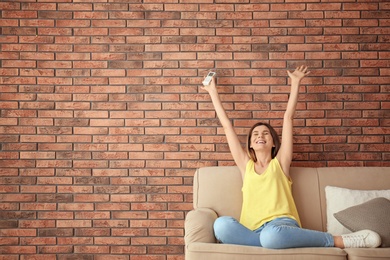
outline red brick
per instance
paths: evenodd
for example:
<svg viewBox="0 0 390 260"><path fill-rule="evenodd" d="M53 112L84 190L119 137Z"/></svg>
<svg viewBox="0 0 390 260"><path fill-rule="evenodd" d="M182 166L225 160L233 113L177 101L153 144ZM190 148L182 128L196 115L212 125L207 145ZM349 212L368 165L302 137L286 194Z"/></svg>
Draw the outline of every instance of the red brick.
<svg viewBox="0 0 390 260"><path fill-rule="evenodd" d="M21 5L19 4L21 3L7 2L2 2L4 3L0 3L0 6L2 10L19 10Z"/></svg>
<svg viewBox="0 0 390 260"><path fill-rule="evenodd" d="M380 153L365 153L359 152L357 153L351 153L347 154L347 158L345 159L350 160L356 161L363 160L368 161L372 160L376 160L380 161L382 160L381 156L382 157Z"/></svg>
<svg viewBox="0 0 390 260"><path fill-rule="evenodd" d="M361 151L368 151L375 152L383 150L388 150L390 145L388 143L386 144L362 144L360 150Z"/></svg>
<svg viewBox="0 0 390 260"><path fill-rule="evenodd" d="M37 253L36 251L36 247L34 246L2 246L1 248L2 254L32 254Z"/></svg>
<svg viewBox="0 0 390 260"><path fill-rule="evenodd" d="M26 193L55 193L56 189L55 190L55 186L47 186L42 185L38 186L25 186L21 187L21 192Z"/></svg>
<svg viewBox="0 0 390 260"><path fill-rule="evenodd" d="M40 254L59 254L63 253L68 254L73 252L73 247L71 246L61 246L55 245L57 246L40 246L38 249Z"/></svg>
<svg viewBox="0 0 390 260"><path fill-rule="evenodd" d="M357 11L347 11L343 10L345 11L325 11L325 18L329 19L342 18L352 19L355 18L360 18L360 13Z"/></svg>
<svg viewBox="0 0 390 260"><path fill-rule="evenodd" d="M379 120L377 119L344 119L343 121L343 125L348 126L378 126L379 124Z"/></svg>
<svg viewBox="0 0 390 260"><path fill-rule="evenodd" d="M36 134L36 131L34 127L30 127L8 126L2 126L4 127L0 127L0 133L3 134L23 134Z"/></svg>
<svg viewBox="0 0 390 260"><path fill-rule="evenodd" d="M91 21L85 20L79 20L75 19L73 20L56 20L56 27L68 27L72 28L83 27L90 27L91 23Z"/></svg>
<svg viewBox="0 0 390 260"><path fill-rule="evenodd" d="M41 143L43 144L38 144L38 150L54 150L59 151L68 150L72 150L72 146L69 144L64 144L58 143L60 144L52 143Z"/></svg>
<svg viewBox="0 0 390 260"><path fill-rule="evenodd" d="M12 10L14 11L3 11L2 14L2 18L13 18L13 19L17 18L28 19L32 19L37 18L38 15L36 11L16 11Z"/></svg>
<svg viewBox="0 0 390 260"><path fill-rule="evenodd" d="M145 254L146 252L146 247L144 246L113 246L111 249L114 254L131 254L129 255Z"/></svg>
<svg viewBox="0 0 390 260"><path fill-rule="evenodd" d="M41 245L52 244L56 244L56 238L22 238L21 240L21 244L24 245Z"/></svg>

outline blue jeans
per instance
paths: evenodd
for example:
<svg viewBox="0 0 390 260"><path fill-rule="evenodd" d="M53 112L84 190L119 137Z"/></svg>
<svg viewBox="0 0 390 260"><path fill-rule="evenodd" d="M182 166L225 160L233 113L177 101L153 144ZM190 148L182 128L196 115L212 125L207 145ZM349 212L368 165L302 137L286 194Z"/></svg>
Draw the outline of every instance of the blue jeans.
<svg viewBox="0 0 390 260"><path fill-rule="evenodd" d="M217 239L222 243L243 245L258 246L266 248L275 249L295 248L304 247L333 247L334 243L333 236L328 233L305 229L301 228L295 220L287 217L277 218L264 224L259 228L253 231L240 224L237 220L231 217L224 216L217 219L214 224L214 232Z"/></svg>

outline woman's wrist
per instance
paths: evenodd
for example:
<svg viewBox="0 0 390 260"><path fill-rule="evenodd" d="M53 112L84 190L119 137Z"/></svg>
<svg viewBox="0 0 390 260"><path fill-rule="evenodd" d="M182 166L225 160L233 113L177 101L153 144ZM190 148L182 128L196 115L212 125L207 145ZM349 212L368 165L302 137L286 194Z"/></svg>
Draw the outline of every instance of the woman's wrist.
<svg viewBox="0 0 390 260"><path fill-rule="evenodd" d="M216 88L213 88L209 90L209 95L212 96L218 96L218 92Z"/></svg>
<svg viewBox="0 0 390 260"><path fill-rule="evenodd" d="M300 80L294 80L292 81L291 82L291 87L294 88L299 88L300 84Z"/></svg>

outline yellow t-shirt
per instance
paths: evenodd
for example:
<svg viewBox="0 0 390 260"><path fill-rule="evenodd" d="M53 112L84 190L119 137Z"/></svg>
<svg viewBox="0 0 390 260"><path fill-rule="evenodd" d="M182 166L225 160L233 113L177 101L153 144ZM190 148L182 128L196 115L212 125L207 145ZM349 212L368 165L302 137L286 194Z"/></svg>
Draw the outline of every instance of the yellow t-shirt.
<svg viewBox="0 0 390 260"><path fill-rule="evenodd" d="M246 166L246 170L244 178L242 190L243 194L243 202L240 220L240 223L252 230L256 230L265 223L279 217L289 217L294 219L301 225L299 217L292 194L291 188L292 182L284 173L276 157L269 162L269 165L266 170L260 175L255 172L253 160L249 160Z"/></svg>

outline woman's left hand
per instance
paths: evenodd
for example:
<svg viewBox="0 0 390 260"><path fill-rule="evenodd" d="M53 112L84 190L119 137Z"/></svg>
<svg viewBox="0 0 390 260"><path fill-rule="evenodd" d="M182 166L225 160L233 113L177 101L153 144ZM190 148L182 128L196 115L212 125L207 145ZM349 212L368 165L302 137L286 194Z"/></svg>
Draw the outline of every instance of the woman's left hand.
<svg viewBox="0 0 390 260"><path fill-rule="evenodd" d="M288 74L291 79L292 80L299 81L310 73L310 71L307 71L308 67L303 65L301 66L296 68L294 72L287 71Z"/></svg>

